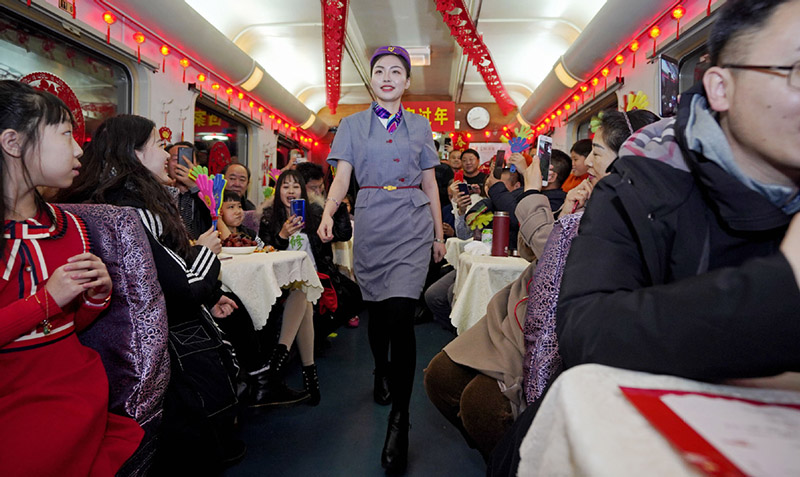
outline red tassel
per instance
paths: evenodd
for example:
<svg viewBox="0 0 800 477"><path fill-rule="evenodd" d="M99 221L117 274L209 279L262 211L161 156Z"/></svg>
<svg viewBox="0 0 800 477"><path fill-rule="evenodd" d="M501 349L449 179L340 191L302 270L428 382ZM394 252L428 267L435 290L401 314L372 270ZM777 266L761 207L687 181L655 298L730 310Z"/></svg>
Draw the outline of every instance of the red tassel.
<svg viewBox="0 0 800 477"><path fill-rule="evenodd" d="M632 69L635 69L636 61L636 52L633 52L633 56Z"/></svg>
<svg viewBox="0 0 800 477"><path fill-rule="evenodd" d="M138 46L137 44L137 63L141 63L140 48L139 44Z"/></svg>
<svg viewBox="0 0 800 477"><path fill-rule="evenodd" d="M166 72L165 71L165 56L162 60L162 73Z"/></svg>
<svg viewBox="0 0 800 477"><path fill-rule="evenodd" d="M185 68L184 68L182 76L182 82L185 83L186 83L185 77L186 73Z"/></svg>
<svg viewBox="0 0 800 477"><path fill-rule="evenodd" d="M110 44L110 25L107 25L107 44Z"/></svg>
<svg viewBox="0 0 800 477"><path fill-rule="evenodd" d="M707 10L707 15L708 17L711 13L711 5L712 1L710 0L708 1ZM29 0L29 4L30 6L30 2Z"/></svg>

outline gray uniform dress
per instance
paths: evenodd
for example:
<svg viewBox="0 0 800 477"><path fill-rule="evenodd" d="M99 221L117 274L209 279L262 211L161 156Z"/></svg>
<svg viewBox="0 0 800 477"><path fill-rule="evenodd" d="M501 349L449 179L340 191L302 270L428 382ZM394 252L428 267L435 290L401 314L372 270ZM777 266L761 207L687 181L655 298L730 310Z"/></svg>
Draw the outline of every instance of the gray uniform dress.
<svg viewBox="0 0 800 477"><path fill-rule="evenodd" d="M440 163L433 145L430 123L424 117L405 111L399 127L391 135L371 108L342 119L328 157L329 164L335 166L340 159L351 164L360 187L355 206L354 245L354 266L356 276L365 301L378 301L393 297L420 298L430 260L434 230L428 197L419 187L422 180L422 170L432 168ZM363 186L415 187L395 190L367 188Z"/></svg>

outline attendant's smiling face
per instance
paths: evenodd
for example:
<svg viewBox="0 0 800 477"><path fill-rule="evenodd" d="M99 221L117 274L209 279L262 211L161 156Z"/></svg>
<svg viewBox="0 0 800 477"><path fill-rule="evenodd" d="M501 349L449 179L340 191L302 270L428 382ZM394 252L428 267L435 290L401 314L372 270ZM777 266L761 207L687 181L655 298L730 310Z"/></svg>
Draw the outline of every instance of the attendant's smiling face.
<svg viewBox="0 0 800 477"><path fill-rule="evenodd" d="M400 100L403 94L410 86L410 79L403 63L396 55L389 54L381 57L377 60L372 70L371 86L380 103L392 103Z"/></svg>

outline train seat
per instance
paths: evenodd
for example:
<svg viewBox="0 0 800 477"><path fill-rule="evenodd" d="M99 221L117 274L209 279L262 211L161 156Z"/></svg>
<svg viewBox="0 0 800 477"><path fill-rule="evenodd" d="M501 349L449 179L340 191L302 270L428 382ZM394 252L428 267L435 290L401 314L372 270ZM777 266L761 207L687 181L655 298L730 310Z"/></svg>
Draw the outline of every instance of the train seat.
<svg viewBox="0 0 800 477"><path fill-rule="evenodd" d="M110 388L109 407L112 412L134 418L145 429L145 436L139 448L117 475L146 475L154 454L158 428L161 421L164 394L170 377L166 307L147 237L138 215L132 208L107 205L64 204L60 207L84 218L91 237L93 252L105 262L113 284L113 295L108 311L78 336L82 343L99 352L108 375Z"/></svg>

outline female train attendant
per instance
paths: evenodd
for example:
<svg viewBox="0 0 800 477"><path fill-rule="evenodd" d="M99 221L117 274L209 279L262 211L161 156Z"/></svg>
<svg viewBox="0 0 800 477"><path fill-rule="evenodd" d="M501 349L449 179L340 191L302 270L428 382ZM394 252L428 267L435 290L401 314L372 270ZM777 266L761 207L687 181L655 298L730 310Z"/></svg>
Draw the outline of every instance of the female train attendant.
<svg viewBox="0 0 800 477"><path fill-rule="evenodd" d="M361 187L355 205L354 251L356 275L370 316L368 333L375 364L375 400L385 404L391 398L392 406L381 462L388 472L403 471L407 463L409 415L409 403L413 384L416 356L413 317L415 302L421 294L433 246L434 259L439 262L445 253L438 191L433 168L440 163L432 142L430 123L425 118L402 110L401 100L403 93L410 85L410 60L406 50L397 46L384 46L376 50L371 59L371 86L377 99L371 108L342 119L328 158L329 164L338 167L319 229L319 236L326 241L332 240L333 215L347 192L353 170ZM388 375L390 397L382 388ZM387 356L391 344L391 361Z"/></svg>
<svg viewBox="0 0 800 477"><path fill-rule="evenodd" d="M91 324L106 307L111 295L111 280L103 262L89 252L90 242L85 225L78 217L43 201L36 188L40 186L58 188L69 186L78 173L81 150L72 135L73 118L67 106L56 97L15 81L0 81L0 186L2 193L0 212L4 219L4 229L0 241L2 252L0 290L0 474L7 476L58 475L69 476L114 475L139 445L143 432L134 420L108 413L109 383L99 355L79 342L75 333Z"/></svg>

